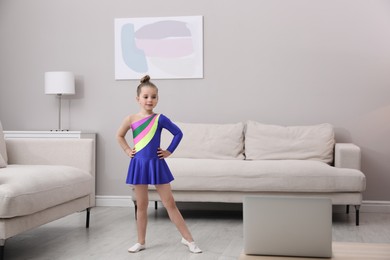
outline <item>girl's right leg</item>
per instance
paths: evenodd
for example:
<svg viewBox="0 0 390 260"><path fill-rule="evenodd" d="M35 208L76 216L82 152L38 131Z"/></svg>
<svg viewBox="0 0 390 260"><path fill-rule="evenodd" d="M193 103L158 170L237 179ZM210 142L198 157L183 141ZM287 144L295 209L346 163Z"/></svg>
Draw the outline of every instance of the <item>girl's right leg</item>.
<svg viewBox="0 0 390 260"><path fill-rule="evenodd" d="M147 226L147 211L149 202L148 197L148 185L134 185L135 192L136 196L137 208L137 218L136 223L137 225L138 243L136 244L127 251L131 252L137 252L141 250L145 249L146 230Z"/></svg>

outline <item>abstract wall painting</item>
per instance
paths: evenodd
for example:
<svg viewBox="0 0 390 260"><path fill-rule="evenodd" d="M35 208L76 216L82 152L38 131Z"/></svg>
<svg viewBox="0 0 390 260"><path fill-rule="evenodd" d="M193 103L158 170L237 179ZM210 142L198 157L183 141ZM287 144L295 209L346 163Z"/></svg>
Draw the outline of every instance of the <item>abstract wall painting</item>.
<svg viewBox="0 0 390 260"><path fill-rule="evenodd" d="M115 19L115 80L139 79L146 74L150 75L152 79L199 78L203 78L203 16L184 16L180 17L165 17L131 18Z"/></svg>

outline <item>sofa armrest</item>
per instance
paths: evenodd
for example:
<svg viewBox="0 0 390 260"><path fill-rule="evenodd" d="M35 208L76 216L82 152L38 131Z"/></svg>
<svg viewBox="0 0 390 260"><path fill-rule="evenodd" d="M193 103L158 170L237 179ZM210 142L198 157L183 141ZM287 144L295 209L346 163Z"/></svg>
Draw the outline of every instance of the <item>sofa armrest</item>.
<svg viewBox="0 0 390 260"><path fill-rule="evenodd" d="M46 138L12 138L10 139L6 139L6 145L9 164L40 165L61 165L72 166L86 171L95 177L95 145L93 139L68 139Z"/></svg>
<svg viewBox="0 0 390 260"><path fill-rule="evenodd" d="M361 152L360 147L354 144L350 143L336 143L335 148L335 158L334 165L335 167L344 168L350 168L360 170L361 168Z"/></svg>

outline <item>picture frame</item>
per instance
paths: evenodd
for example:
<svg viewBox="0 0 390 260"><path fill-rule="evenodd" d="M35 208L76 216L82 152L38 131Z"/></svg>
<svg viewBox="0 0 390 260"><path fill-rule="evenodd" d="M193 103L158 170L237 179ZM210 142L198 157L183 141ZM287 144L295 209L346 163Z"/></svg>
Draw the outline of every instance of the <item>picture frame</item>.
<svg viewBox="0 0 390 260"><path fill-rule="evenodd" d="M157 17L135 18L121 18L115 19L115 80L124 80L139 79L148 73L153 79L199 78L203 78L203 16L178 16L176 17Z"/></svg>

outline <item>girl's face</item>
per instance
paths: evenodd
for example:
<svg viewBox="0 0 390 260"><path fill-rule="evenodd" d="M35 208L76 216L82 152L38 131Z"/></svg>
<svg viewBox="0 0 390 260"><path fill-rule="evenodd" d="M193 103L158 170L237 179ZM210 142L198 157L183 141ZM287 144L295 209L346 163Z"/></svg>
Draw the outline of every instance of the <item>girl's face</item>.
<svg viewBox="0 0 390 260"><path fill-rule="evenodd" d="M146 112L151 113L156 106L158 102L158 93L156 88L152 87L144 86L146 87L142 87L140 94L137 98L137 100L139 103L142 109Z"/></svg>

